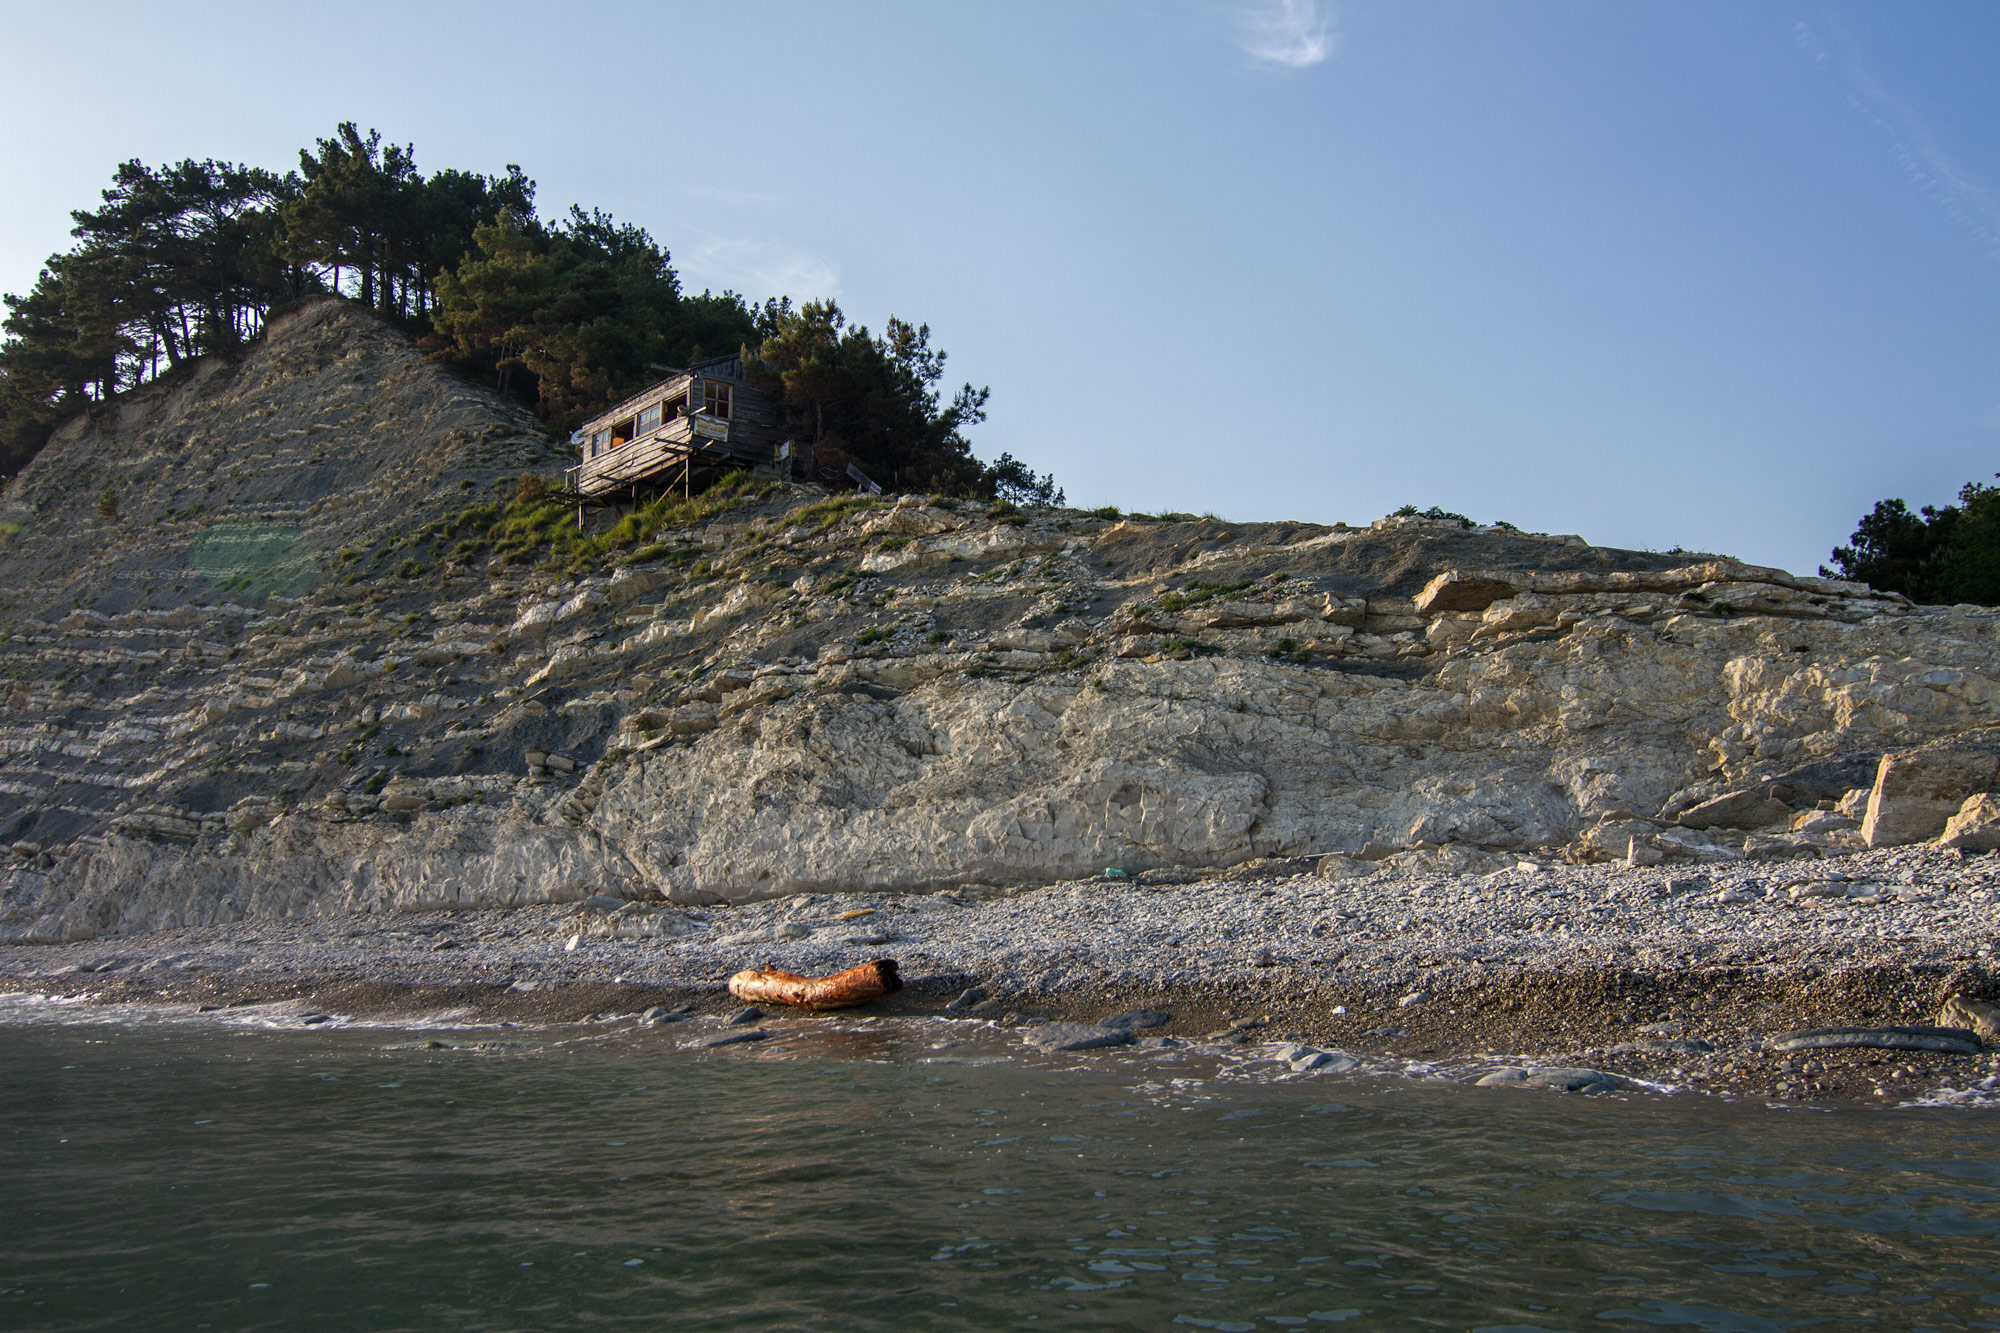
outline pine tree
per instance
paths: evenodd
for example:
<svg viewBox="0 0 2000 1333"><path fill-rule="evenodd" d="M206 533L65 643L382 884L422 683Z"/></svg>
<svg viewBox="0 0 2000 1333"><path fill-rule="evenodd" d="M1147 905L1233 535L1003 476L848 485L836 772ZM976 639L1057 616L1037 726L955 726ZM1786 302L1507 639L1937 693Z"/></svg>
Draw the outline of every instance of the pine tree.
<svg viewBox="0 0 2000 1333"><path fill-rule="evenodd" d="M891 317L883 337L872 337L865 326L849 326L836 302L808 302L794 311L785 303L765 307L766 335L754 355L752 380L781 396L794 427L811 437L819 470L833 478L852 465L880 483L952 494L993 494L994 481L972 453L962 429L984 419L989 390L965 384L947 404L938 392L947 354L930 346L928 328Z"/></svg>

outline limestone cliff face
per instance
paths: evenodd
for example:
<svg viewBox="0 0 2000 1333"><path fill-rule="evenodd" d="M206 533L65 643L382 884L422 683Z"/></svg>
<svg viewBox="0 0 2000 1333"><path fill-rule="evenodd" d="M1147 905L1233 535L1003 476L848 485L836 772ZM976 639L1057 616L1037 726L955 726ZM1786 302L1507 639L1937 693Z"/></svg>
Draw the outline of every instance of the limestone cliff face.
<svg viewBox="0 0 2000 1333"><path fill-rule="evenodd" d="M0 906L0 938L49 939L256 915L569 900L595 892L701 901L816 891L1024 881L1332 852L1478 870L1518 853L1640 859L1804 855L1856 842L1882 753L1978 732L2000 709L1994 614L1983 609L1914 607L1863 588L1715 559L1608 550L1570 539L1396 518L1364 528L1100 518L1063 510L999 517L911 497L864 502L778 489L680 533L647 560L577 577L494 563L439 536L458 512L559 456L516 411L422 363L405 341L347 306L325 302L287 320L238 365L209 367L68 427L1 499L1 834L13 847Z"/></svg>

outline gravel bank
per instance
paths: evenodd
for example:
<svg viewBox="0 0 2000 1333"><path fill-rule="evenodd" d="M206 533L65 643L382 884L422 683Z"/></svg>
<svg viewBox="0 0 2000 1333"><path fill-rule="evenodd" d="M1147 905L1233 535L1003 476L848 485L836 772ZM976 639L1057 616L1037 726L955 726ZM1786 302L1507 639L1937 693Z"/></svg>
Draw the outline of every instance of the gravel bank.
<svg viewBox="0 0 2000 1333"><path fill-rule="evenodd" d="M899 959L909 989L874 1009L884 1014L941 1014L1031 1030L1040 1019L1091 1023L1144 1006L1171 1016L1145 1035L1225 1050L1290 1041L1469 1076L1507 1067L1586 1067L1673 1087L1785 1099L1857 1098L1897 1102L1993 1080L2000 1058L1878 1050L1773 1052L1770 1035L1811 1026L1928 1024L1949 994L1999 999L2000 859L1919 847L1822 860L1662 867L1521 865L1485 876L1441 874L1410 855L1382 865L1331 859L1260 862L1215 875L1155 872L1018 890L997 887L923 896L807 895L734 907L690 908L606 901L515 910L259 921L65 945L0 947L0 988L18 992L202 1005L290 998L328 1012L399 1016L453 1010L485 1020L571 1023L692 1002L698 1016L739 1009L722 987L731 972L760 962L817 974L883 955Z"/></svg>

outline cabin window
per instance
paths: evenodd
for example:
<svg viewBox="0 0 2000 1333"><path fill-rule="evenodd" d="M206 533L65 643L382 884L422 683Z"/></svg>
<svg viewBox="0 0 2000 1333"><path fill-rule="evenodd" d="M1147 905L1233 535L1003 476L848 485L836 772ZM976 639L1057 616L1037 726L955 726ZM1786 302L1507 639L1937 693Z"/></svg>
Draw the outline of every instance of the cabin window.
<svg viewBox="0 0 2000 1333"><path fill-rule="evenodd" d="M611 447L615 449L633 438L633 421L629 419L612 427L612 434Z"/></svg>
<svg viewBox="0 0 2000 1333"><path fill-rule="evenodd" d="M727 420L730 416L730 386L725 383L710 381L704 383L704 410L708 415Z"/></svg>
<svg viewBox="0 0 2000 1333"><path fill-rule="evenodd" d="M590 456L595 457L608 447L611 436L610 430L600 430L592 436L590 444Z"/></svg>
<svg viewBox="0 0 2000 1333"><path fill-rule="evenodd" d="M662 423L662 404L655 403L641 410L636 420L637 433L643 435L655 429Z"/></svg>

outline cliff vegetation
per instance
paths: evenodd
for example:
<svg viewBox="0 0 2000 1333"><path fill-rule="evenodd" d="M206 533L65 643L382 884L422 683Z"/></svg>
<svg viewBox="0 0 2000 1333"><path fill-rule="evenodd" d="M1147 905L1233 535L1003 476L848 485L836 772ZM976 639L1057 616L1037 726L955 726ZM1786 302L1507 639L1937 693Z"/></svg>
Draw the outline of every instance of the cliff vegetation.
<svg viewBox="0 0 2000 1333"><path fill-rule="evenodd" d="M73 212L75 245L50 259L27 295L9 295L0 356L0 473L17 473L66 418L104 408L144 383L190 374L204 357L234 357L264 330L272 315L310 297L339 294L419 338L426 353L527 407L553 436L661 377L663 368L741 351L760 382L780 393L792 420L810 428L830 477L855 464L881 483L968 496L1052 501L1055 483L1005 454L990 466L974 457L964 429L983 420L988 391L965 384L946 402L940 391L946 357L925 326L892 317L879 337L849 322L836 304L685 291L668 252L643 229L578 205L552 221L535 214L535 184L515 165L496 177L455 169L421 173L413 146L391 144L349 122L301 153L291 172L193 158L157 169L134 159L119 166L98 207Z"/></svg>

